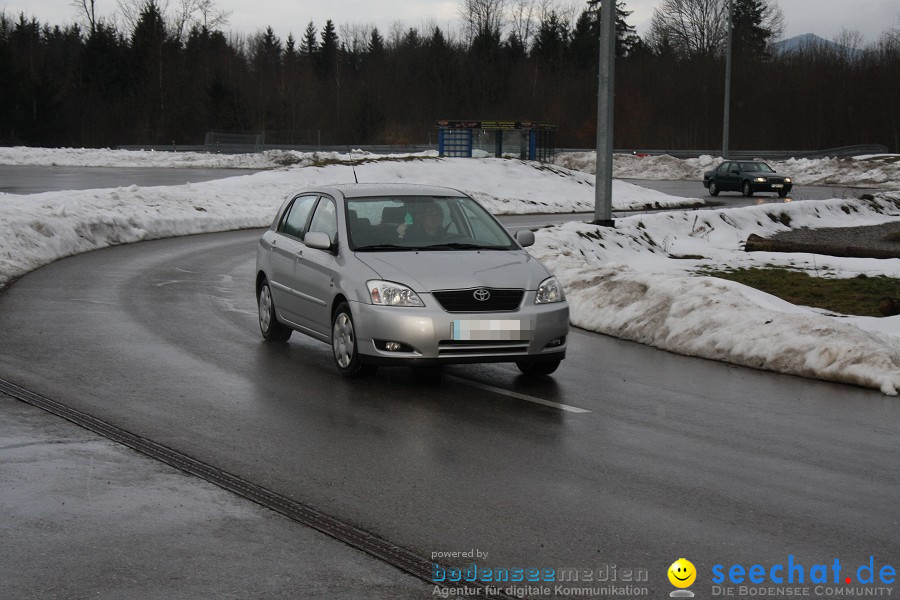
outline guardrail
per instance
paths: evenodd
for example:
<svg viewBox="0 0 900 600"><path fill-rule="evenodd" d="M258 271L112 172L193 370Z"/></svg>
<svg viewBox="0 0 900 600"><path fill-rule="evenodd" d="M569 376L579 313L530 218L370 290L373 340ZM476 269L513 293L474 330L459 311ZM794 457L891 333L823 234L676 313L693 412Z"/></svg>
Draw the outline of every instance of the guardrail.
<svg viewBox="0 0 900 600"><path fill-rule="evenodd" d="M888 153L889 149L885 146L876 144L861 144L821 150L734 150L729 152L729 159L749 159L758 158L774 160L786 160L792 158L806 158L849 157L863 155ZM715 150L644 149L615 149L614 152L627 154L668 155L678 158L695 158L705 155L717 157L722 155L721 149ZM557 150L557 153L564 152L587 152L594 151L594 148L582 149L574 149L566 148Z"/></svg>
<svg viewBox="0 0 900 600"><path fill-rule="evenodd" d="M218 144L213 146L201 145L119 145L117 149L155 151L200 152L230 154L253 153L268 150L290 150L302 152L333 152L346 153L352 149L377 154L414 153L438 149L433 144L392 145L266 145ZM792 158L848 157L871 154L881 154L888 153L888 148L882 145L872 144L862 144L821 150L786 151L778 150L731 151L728 158L739 159L760 158L774 160L784 160ZM668 155L678 158L694 158L704 155L721 156L721 150L639 149L615 149L614 153L627 154ZM595 148L560 148L555 153L568 152L592 152Z"/></svg>
<svg viewBox="0 0 900 600"><path fill-rule="evenodd" d="M437 145L428 144L396 145L288 145L266 144L257 145L247 144L230 144L224 143L212 145L122 145L116 146L117 149L132 150L190 152L202 152L228 154L254 153L269 150L279 150L305 152L334 152L345 153L358 150L375 154L414 153L432 150L437 151Z"/></svg>

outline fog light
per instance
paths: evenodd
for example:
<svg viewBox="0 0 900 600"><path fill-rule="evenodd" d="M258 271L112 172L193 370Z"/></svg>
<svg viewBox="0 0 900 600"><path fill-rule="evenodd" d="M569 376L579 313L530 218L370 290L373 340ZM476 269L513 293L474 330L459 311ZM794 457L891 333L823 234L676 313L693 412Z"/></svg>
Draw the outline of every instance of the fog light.
<svg viewBox="0 0 900 600"><path fill-rule="evenodd" d="M567 337L563 336L554 339L547 343L545 347L557 347L562 346L565 342L566 338Z"/></svg>
<svg viewBox="0 0 900 600"><path fill-rule="evenodd" d="M387 341L389 342L385 342L385 350L390 351L399 351L401 348L401 344L397 342L391 341Z"/></svg>

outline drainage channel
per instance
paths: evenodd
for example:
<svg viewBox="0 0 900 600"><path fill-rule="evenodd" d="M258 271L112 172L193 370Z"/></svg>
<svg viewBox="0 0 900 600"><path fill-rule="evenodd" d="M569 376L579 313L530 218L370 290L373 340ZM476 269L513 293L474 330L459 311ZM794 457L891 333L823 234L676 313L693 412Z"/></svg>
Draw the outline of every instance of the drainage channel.
<svg viewBox="0 0 900 600"><path fill-rule="evenodd" d="M211 483L219 487L281 514L296 522L309 527L383 561L431 585L435 585L432 574L433 563L426 558L357 527L325 514L309 506L271 491L192 458L175 450L134 434L0 378L0 391L12 397L63 418L93 432ZM496 590L479 581L467 581L438 586L452 591L453 587L465 585L470 588L478 588L477 597L503 599L514 598L503 593L492 593Z"/></svg>

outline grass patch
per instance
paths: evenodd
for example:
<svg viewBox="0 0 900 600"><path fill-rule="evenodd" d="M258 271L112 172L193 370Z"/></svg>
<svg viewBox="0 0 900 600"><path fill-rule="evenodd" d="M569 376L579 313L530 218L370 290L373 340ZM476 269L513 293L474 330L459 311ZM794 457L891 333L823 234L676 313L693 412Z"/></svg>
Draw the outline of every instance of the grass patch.
<svg viewBox="0 0 900 600"><path fill-rule="evenodd" d="M900 279L883 276L870 277L863 275L848 279L836 279L811 276L805 272L779 268L754 268L729 271L705 271L703 274L738 282L776 296L794 304L815 307L843 314L869 316L880 316L879 303L884 296L900 297Z"/></svg>

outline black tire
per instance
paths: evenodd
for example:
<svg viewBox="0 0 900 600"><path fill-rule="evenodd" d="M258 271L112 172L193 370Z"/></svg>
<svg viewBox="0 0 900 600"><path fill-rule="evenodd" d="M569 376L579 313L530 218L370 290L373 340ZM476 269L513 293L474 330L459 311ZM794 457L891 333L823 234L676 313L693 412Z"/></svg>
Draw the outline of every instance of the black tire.
<svg viewBox="0 0 900 600"><path fill-rule="evenodd" d="M716 180L711 180L710 179L708 188L709 190L709 194L712 196L718 196L720 191L715 181Z"/></svg>
<svg viewBox="0 0 900 600"><path fill-rule="evenodd" d="M264 339L270 342L284 342L288 340L293 330L278 321L273 297L267 280L263 280L257 299L258 303L258 309L260 330Z"/></svg>
<svg viewBox="0 0 900 600"><path fill-rule="evenodd" d="M536 376L549 375L556 371L562 360L547 360L545 361L534 362L526 361L517 361L516 365L523 374L527 376Z"/></svg>
<svg viewBox="0 0 900 600"><path fill-rule="evenodd" d="M744 180L742 187L742 195L745 197L749 197L753 196L753 191L750 183L748 180Z"/></svg>
<svg viewBox="0 0 900 600"><path fill-rule="evenodd" d="M785 190L779 190L778 192L778 196L782 198L783 198L787 197L789 192Z"/></svg>
<svg viewBox="0 0 900 600"><path fill-rule="evenodd" d="M377 366L364 364L359 354L354 324L349 305L345 302L339 305L335 311L332 323L332 349L336 367L341 374L346 377L361 377L375 372Z"/></svg>

